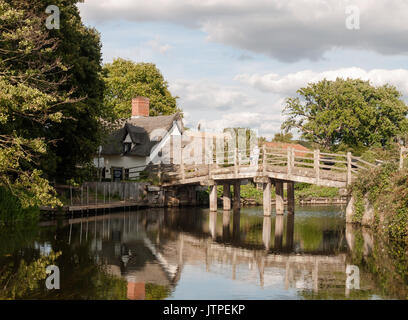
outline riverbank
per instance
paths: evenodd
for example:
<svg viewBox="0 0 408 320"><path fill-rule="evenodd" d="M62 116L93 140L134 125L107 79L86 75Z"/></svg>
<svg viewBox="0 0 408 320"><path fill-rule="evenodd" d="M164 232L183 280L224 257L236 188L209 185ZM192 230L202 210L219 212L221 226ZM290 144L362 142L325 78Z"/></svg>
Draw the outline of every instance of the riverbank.
<svg viewBox="0 0 408 320"><path fill-rule="evenodd" d="M398 243L408 244L408 169L399 170L396 164L388 164L372 170L367 174L359 176L355 183L351 186L350 191L352 198L347 216L349 222L368 226L376 230L381 233L391 241Z"/></svg>

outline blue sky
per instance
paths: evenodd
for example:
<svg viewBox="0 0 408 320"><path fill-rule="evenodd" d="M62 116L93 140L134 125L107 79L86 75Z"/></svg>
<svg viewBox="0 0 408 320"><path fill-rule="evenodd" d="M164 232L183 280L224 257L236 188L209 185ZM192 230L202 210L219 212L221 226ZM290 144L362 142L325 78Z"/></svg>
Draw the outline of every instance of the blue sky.
<svg viewBox="0 0 408 320"><path fill-rule="evenodd" d="M84 24L98 28L102 38L104 62L109 62L117 56L139 62L152 62L156 64L168 82L172 94L180 97L178 103L185 113L185 123L195 129L199 123L210 131L229 126L245 126L258 130L259 134L271 138L280 128L285 98L296 94L296 90L310 82L318 81L324 77L333 80L336 76L369 79L375 86L388 82L397 86L404 95L408 96L408 73L406 69L408 50L408 28L406 23L408 16L408 0L347 1L329 0L299 0L285 1L247 0L203 1L181 0L153 0L148 2L136 0L85 0L84 4L79 5ZM359 29L347 30L345 22L349 16L345 12L345 8L351 5L358 9Z"/></svg>

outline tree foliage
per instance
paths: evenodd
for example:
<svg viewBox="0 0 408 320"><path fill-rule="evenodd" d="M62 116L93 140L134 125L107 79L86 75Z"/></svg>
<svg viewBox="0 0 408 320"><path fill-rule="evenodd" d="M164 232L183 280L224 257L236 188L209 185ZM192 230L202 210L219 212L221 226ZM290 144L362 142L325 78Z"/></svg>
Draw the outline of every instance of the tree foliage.
<svg viewBox="0 0 408 320"><path fill-rule="evenodd" d="M35 168L35 162L39 155L46 152L46 140L37 134L33 134L33 128L43 128L54 122L61 123L62 114L57 109L57 105L68 101L68 95L59 94L58 89L64 79L62 78L57 81L49 81L46 76L57 73L63 73L66 69L59 59L53 56L57 43L42 30L43 16L37 15L30 8L27 2L21 1L11 2L0 0L0 122L1 126L0 135L0 185L5 187L21 199L24 206L30 206L48 203L57 203L52 194L47 180L41 177L43 173Z"/></svg>
<svg viewBox="0 0 408 320"><path fill-rule="evenodd" d="M401 94L395 87L388 85L374 87L368 81L338 78L334 81L323 80L317 83L311 83L306 87L298 90L299 97L287 99L284 112L288 117L281 127L286 130L298 129L304 139L317 143L324 148L337 149L342 148L363 149L375 146L383 147L390 143L392 138L408 130L408 122L406 117L408 113L408 107L401 99Z"/></svg>
<svg viewBox="0 0 408 320"><path fill-rule="evenodd" d="M290 143L291 143L293 138L293 134L289 132L285 133L286 132L275 133L273 140L271 141L275 142Z"/></svg>
<svg viewBox="0 0 408 320"><path fill-rule="evenodd" d="M51 1L29 0L0 0L0 185L5 187L18 197L25 207L50 204L54 205L61 204L54 196L53 188L47 183L50 178L69 178L75 174L75 165L88 162L95 151L99 135L97 118L101 113L103 93L103 83L100 73L101 69L100 62L101 58L99 36L96 31L83 26L76 6L77 0L59 0ZM59 30L48 30L45 26L47 15L44 10L49 4L57 5L61 13Z"/></svg>
<svg viewBox="0 0 408 320"><path fill-rule="evenodd" d="M98 119L103 113L103 98L104 84L101 73L102 65L100 35L95 29L84 26L76 4L79 0L47 0L41 10L43 11L47 5L57 5L60 9L61 14L60 21L60 29L50 30L50 36L56 39L58 45L54 53L68 68L65 81L59 89L64 92L70 92L74 103L63 104L59 105L59 110L64 117L60 123L51 125L46 133L48 140L56 139L58 143L49 145L47 157L42 162L43 168L50 177L55 177L62 182L78 175L77 165L85 166L95 154L101 138L101 134L98 124Z"/></svg>
<svg viewBox="0 0 408 320"><path fill-rule="evenodd" d="M103 69L104 78L106 87L104 101L106 109L105 117L114 119L123 118L127 118L131 116L131 99L137 96L143 96L150 99L150 115L152 116L173 114L179 111L176 101L177 97L173 97L168 88L168 84L161 73L155 65L151 63L135 63L129 60L119 58L110 63L105 64Z"/></svg>

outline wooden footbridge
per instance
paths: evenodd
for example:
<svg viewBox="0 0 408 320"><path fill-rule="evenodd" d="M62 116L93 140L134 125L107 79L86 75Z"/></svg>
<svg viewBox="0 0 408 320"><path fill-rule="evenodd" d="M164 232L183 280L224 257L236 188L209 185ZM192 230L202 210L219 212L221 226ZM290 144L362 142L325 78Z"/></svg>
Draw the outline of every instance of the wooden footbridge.
<svg viewBox="0 0 408 320"><path fill-rule="evenodd" d="M276 214L283 214L283 183L287 184L288 212L294 212L294 183L299 182L331 187L346 188L356 177L358 172L375 167L379 162L373 164L354 156L350 152L346 154L326 153L316 150L310 151L304 150L269 148L264 145L262 149L252 152L237 149L219 152L212 152L209 156L204 154L198 159L182 153L181 164L157 165L162 186L167 187L186 185L205 185L210 186L210 211L217 211L217 185L224 185L223 201L225 210L231 209L231 184L234 185L234 208L240 208L240 186L242 181L250 179L257 183L262 183L264 192L264 215L271 215L271 186L274 182L276 193Z"/></svg>

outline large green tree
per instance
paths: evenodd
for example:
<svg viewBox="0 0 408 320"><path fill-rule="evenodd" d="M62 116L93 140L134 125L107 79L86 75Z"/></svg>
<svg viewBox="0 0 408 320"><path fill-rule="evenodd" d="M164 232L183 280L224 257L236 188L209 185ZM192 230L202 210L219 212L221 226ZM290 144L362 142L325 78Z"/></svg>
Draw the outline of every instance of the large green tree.
<svg viewBox="0 0 408 320"><path fill-rule="evenodd" d="M50 125L46 133L48 138L58 142L49 146L47 157L42 161L44 170L48 173L49 177L55 177L62 182L78 175L76 167L88 163L96 152L97 147L100 143L100 134L98 119L103 113L103 98L104 84L101 73L102 69L100 34L93 28L86 27L82 22L76 3L81 1L75 0L43 0L44 6L41 10L48 5L57 5L60 10L60 29L49 30L50 36L59 41L54 54L68 67L67 77L60 90L67 92L72 91L71 98L76 99L74 103L60 105L59 110L64 116L62 123Z"/></svg>
<svg viewBox="0 0 408 320"><path fill-rule="evenodd" d="M317 83L311 83L306 87L298 90L299 97L287 98L284 113L288 117L281 127L287 131L294 129L299 130L304 139L318 144L324 148L333 149L347 148L357 150L363 150L370 147L385 147L395 136L407 131L408 125L407 117L408 108L401 98L401 94L394 86L386 85L376 87L371 85L370 82L357 79L338 79L334 81L323 80Z"/></svg>
<svg viewBox="0 0 408 320"><path fill-rule="evenodd" d="M104 65L103 71L106 89L104 102L107 111L104 117L114 119L131 117L131 99L137 96L143 96L150 99L150 116L174 114L179 111L176 101L177 97L172 96L168 88L168 84L159 70L153 63L135 63L129 60L118 58L112 62Z"/></svg>
<svg viewBox="0 0 408 320"><path fill-rule="evenodd" d="M100 46L98 33L83 26L74 0L41 1L37 0L0 0L0 184L21 200L24 206L31 206L58 203L46 178L67 178L75 175L75 166L89 161L97 146L99 137L97 117L102 113L103 83L100 74ZM45 8L50 4L57 5L61 12L60 29L47 30Z"/></svg>
<svg viewBox="0 0 408 320"><path fill-rule="evenodd" d="M52 123L61 123L62 113L58 110L57 105L69 102L69 95L60 93L59 88L64 81L62 77L51 82L47 78L52 77L56 74L63 74L66 67L54 55L57 42L42 30L46 16L36 14L28 1L10 1L0 0L0 185L19 198L25 207L51 203L58 204L52 194L52 189L38 168L38 157L46 152L47 142L41 131ZM40 2L33 1L34 6Z"/></svg>

